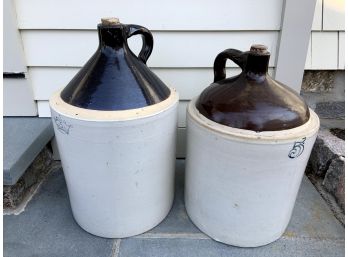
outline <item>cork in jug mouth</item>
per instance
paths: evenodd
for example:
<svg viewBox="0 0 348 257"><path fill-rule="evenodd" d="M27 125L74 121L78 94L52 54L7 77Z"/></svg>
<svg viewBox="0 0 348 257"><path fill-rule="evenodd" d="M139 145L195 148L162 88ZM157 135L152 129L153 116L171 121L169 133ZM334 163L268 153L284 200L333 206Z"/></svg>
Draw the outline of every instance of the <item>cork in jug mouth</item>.
<svg viewBox="0 0 348 257"><path fill-rule="evenodd" d="M201 93L197 101L196 106L200 113L208 119L226 126L259 132L266 131L277 131L291 129L305 124L309 119L310 114L308 106L299 94L287 86L273 79L268 73L268 68L270 57L267 46L260 44L255 44L251 46L249 51L244 52L234 49L227 49L217 55L214 64L214 82ZM242 70L240 74L230 78L226 78L225 66L228 58L236 63Z"/></svg>
<svg viewBox="0 0 348 257"><path fill-rule="evenodd" d="M113 17L103 17L105 18L101 18L101 24L104 25L117 25L121 24L119 18Z"/></svg>
<svg viewBox="0 0 348 257"><path fill-rule="evenodd" d="M253 54L266 55L270 55L270 53L268 51L268 47L264 45L260 44L253 44L250 48L250 52Z"/></svg>

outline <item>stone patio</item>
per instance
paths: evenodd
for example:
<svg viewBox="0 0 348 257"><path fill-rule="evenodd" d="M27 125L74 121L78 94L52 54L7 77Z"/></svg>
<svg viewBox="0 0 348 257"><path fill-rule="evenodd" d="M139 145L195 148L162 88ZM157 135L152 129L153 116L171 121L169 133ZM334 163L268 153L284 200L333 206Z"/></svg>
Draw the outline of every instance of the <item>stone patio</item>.
<svg viewBox="0 0 348 257"><path fill-rule="evenodd" d="M77 225L72 216L64 178L61 168L54 170L43 183L35 195L22 212L17 215L4 215L4 257L23 257L27 256L44 257L67 256L71 257L78 256L88 257L133 256L169 257L190 256L241 256L245 257L266 256L297 256L329 257L344 256L344 227L333 215L326 203L305 176L297 200L292 219L285 234L277 241L266 246L255 248L240 248L226 245L214 241L199 231L191 222L186 213L183 200L184 160L177 160L176 193L175 201L172 210L164 221L151 231L135 237L118 240L100 238L87 233Z"/></svg>

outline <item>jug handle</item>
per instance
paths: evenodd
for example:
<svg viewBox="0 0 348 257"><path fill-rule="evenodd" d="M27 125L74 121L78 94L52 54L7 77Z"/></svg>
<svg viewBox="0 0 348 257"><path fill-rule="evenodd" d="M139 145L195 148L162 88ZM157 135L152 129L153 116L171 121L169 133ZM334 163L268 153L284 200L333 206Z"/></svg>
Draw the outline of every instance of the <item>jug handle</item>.
<svg viewBox="0 0 348 257"><path fill-rule="evenodd" d="M222 80L226 78L226 64L227 58L231 60L235 63L244 71L247 59L248 52L244 52L234 49L227 49L220 53L219 53L215 59L214 64L214 82L216 82Z"/></svg>
<svg viewBox="0 0 348 257"><path fill-rule="evenodd" d="M129 38L132 36L140 34L142 37L143 43L142 48L138 56L139 60L140 59L145 65L147 61L152 52L153 46L153 37L150 31L146 28L139 25L130 24L125 26L127 26L127 38Z"/></svg>

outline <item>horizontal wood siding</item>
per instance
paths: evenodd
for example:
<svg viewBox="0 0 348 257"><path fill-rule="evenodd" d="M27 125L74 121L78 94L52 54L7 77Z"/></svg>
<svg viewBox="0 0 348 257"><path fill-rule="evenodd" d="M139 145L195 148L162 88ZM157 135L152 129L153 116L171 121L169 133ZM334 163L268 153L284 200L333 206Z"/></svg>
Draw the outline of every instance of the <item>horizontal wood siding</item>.
<svg viewBox="0 0 348 257"><path fill-rule="evenodd" d="M148 64L151 67L212 67L214 59L218 53L230 47L243 50L248 50L251 44L258 43L267 45L273 54L270 63L274 67L278 38L278 32L244 31L246 32L154 32L154 47L153 52L149 59ZM22 31L22 35L28 66L60 66L79 67L83 66L86 62L97 49L98 41L97 31L34 30ZM136 54L140 49L141 38L137 40L131 40L130 46ZM237 67L234 63L230 62L228 66Z"/></svg>
<svg viewBox="0 0 348 257"><path fill-rule="evenodd" d="M213 81L213 69L211 68L152 68L152 71L156 73L167 85L175 88L179 93L180 100L189 100L196 96ZM66 86L67 84L79 70L81 68L65 67L30 67L29 72L34 88L34 96L35 100L48 100L53 93ZM236 75L242 71L238 68L227 68L227 77ZM273 75L275 69L271 68L269 70L270 75Z"/></svg>
<svg viewBox="0 0 348 257"><path fill-rule="evenodd" d="M119 17L122 23L129 23L140 24L152 30L158 30L162 31L173 30L188 30L192 31L197 30L208 30L212 31L221 30L279 30L281 22L282 0L265 0L261 1L255 0L221 0L217 1L191 0L162 1L154 0L141 1L133 0L102 0L98 1L74 0L75 1L67 0L16 0L19 27L22 29L65 29L84 30L95 29L96 24L100 22L100 17Z"/></svg>

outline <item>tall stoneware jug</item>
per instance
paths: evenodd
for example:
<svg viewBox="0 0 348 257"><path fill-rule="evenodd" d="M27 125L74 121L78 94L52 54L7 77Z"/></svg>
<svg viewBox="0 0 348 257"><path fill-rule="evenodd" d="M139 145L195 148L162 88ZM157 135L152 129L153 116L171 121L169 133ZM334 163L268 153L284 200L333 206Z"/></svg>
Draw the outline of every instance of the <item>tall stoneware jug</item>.
<svg viewBox="0 0 348 257"><path fill-rule="evenodd" d="M68 189L73 216L79 225L88 232L99 236L111 238L121 238L143 233L160 223L168 213L172 205L174 189L174 170L178 95L173 88L168 88L145 64L150 55L153 47L153 37L149 30L141 26L121 24L117 19L102 19L102 23L98 25L99 47L94 54L65 88L52 96L50 100L51 113L59 152ZM138 57L128 48L127 39L136 34L142 35L143 45Z"/></svg>
<svg viewBox="0 0 348 257"><path fill-rule="evenodd" d="M225 50L216 57L214 65L214 82L202 92L200 96L191 101L187 110L187 147L185 203L189 217L201 230L214 239L224 243L242 247L254 247L267 244L279 238L283 233L289 222L299 188L319 127L319 118L295 91L271 78L267 73L270 54L263 45L255 45L247 52L230 49ZM238 76L226 78L224 66L229 58L241 67L242 71Z"/></svg>

